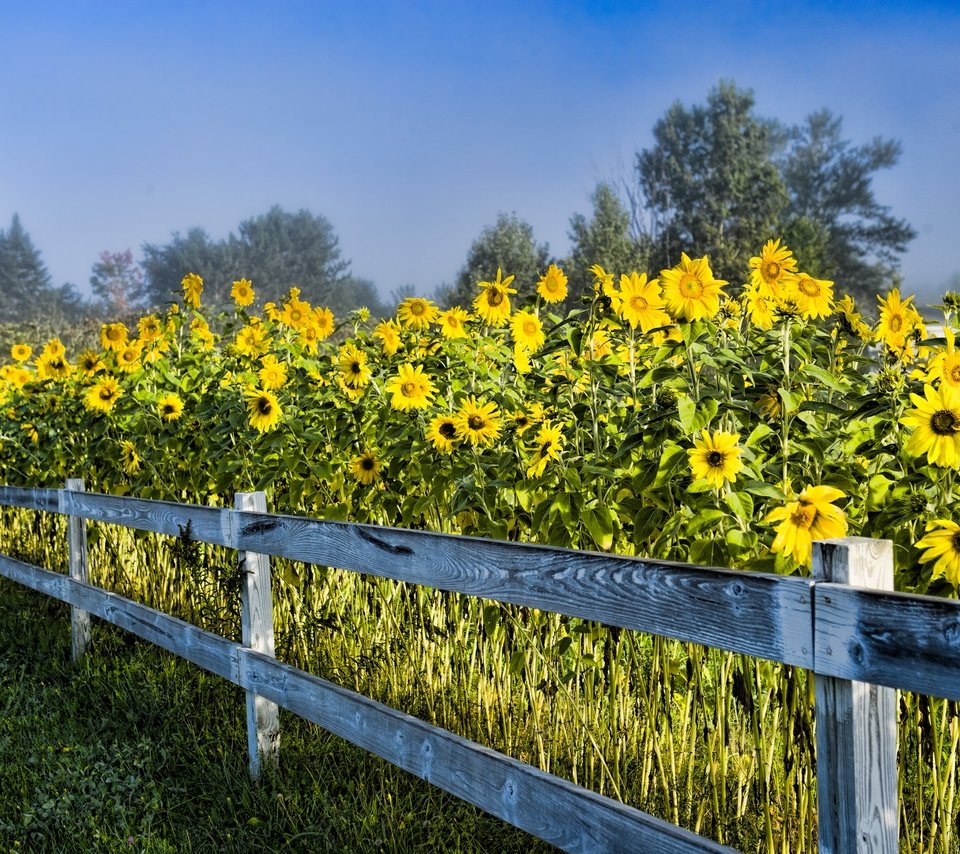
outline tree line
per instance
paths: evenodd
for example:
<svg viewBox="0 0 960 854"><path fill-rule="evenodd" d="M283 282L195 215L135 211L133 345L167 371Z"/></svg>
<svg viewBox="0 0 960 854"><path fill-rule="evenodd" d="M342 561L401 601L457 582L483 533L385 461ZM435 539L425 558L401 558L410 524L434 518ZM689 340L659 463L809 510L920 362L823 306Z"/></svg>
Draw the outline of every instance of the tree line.
<svg viewBox="0 0 960 854"><path fill-rule="evenodd" d="M569 304L591 291L593 263L618 273L633 270L655 272L676 263L683 251L709 256L715 275L738 285L750 258L769 236L783 237L813 276L835 280L839 290L859 298L865 311L873 310L874 295L889 286L898 274L899 258L916 232L876 200L871 182L877 171L895 166L902 151L897 141L877 138L858 146L843 138L842 118L825 109L810 115L802 125L790 126L757 115L752 92L721 81L700 105L673 104L653 128L654 145L636 153L631 173L597 185L591 197L592 215L574 214L570 221L570 253L564 257L551 257L547 244L536 241L532 226L514 214L503 213L475 239L454 282L438 285L433 294L440 304L471 306L477 285L501 268L530 293L551 262L561 264L569 277ZM212 240L200 226L173 233L168 244L144 244L139 262L130 250L102 253L92 268L89 299L71 284L56 287L16 213L0 237L0 321L120 316L160 306L177 296L185 272L203 276L207 304L227 304L232 281L248 277L265 299L280 301L292 286L300 287L302 298L342 313L363 305L375 316L389 313L372 281L352 275L330 221L305 209L292 213L275 206L264 214L245 220L225 240Z"/></svg>

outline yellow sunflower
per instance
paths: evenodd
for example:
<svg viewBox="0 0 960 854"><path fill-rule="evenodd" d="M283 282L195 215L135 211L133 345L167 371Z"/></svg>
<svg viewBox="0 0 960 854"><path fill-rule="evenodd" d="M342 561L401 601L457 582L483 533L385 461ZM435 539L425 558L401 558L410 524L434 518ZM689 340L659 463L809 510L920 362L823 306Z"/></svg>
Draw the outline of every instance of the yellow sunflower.
<svg viewBox="0 0 960 854"><path fill-rule="evenodd" d="M548 304L553 304L561 302L568 296L568 278L557 265L551 264L538 282L536 290L539 296Z"/></svg>
<svg viewBox="0 0 960 854"><path fill-rule="evenodd" d="M267 346L267 332L260 323L250 323L238 331L234 341L234 348L240 354L252 359L258 358L266 352Z"/></svg>
<svg viewBox="0 0 960 854"><path fill-rule="evenodd" d="M548 464L552 460L558 459L563 447L563 437L560 428L552 425L548 420L541 424L534 442L534 454L527 469L527 476L531 478L540 477L544 472Z"/></svg>
<svg viewBox="0 0 960 854"><path fill-rule="evenodd" d="M328 308L315 308L313 311L313 319L317 334L317 338L322 341L329 337L333 332L335 328L335 320L333 312Z"/></svg>
<svg viewBox="0 0 960 854"><path fill-rule="evenodd" d="M776 306L776 299L771 296L763 296L758 288L750 286L743 293L743 297L751 324L762 330L768 330L773 327L775 320L774 310Z"/></svg>
<svg viewBox="0 0 960 854"><path fill-rule="evenodd" d="M496 404L492 402L482 403L477 401L474 396L469 396L464 400L455 416L458 436L472 445L490 445L500 436L500 413Z"/></svg>
<svg viewBox="0 0 960 854"><path fill-rule="evenodd" d="M163 333L163 328L159 319L156 315L149 315L140 318L138 322L138 331L140 339L145 343L152 343L160 339Z"/></svg>
<svg viewBox="0 0 960 854"><path fill-rule="evenodd" d="M350 463L350 473L358 483L366 486L374 483L382 469L382 465L375 452L371 450L366 450L359 455L353 458Z"/></svg>
<svg viewBox="0 0 960 854"><path fill-rule="evenodd" d="M11 387L19 389L23 387L32 377L30 371L21 365L16 367L10 366L4 366L8 369L5 373L4 378Z"/></svg>
<svg viewBox="0 0 960 854"><path fill-rule="evenodd" d="M140 367L140 360L142 349L139 341L134 341L121 349L116 355L117 367L125 373L131 373Z"/></svg>
<svg viewBox="0 0 960 854"><path fill-rule="evenodd" d="M247 307L253 303L255 295L251 281L245 278L242 278L232 283L231 296L238 307Z"/></svg>
<svg viewBox="0 0 960 854"><path fill-rule="evenodd" d="M118 382L114 377L106 377L100 382L95 384L88 389L84 397L84 405L87 410L93 412L109 412L123 392Z"/></svg>
<svg viewBox="0 0 960 854"><path fill-rule="evenodd" d="M491 282L484 281L479 283L481 291L474 301L474 308L486 324L496 327L502 326L508 319L511 312L509 295L517 293L516 289L509 287L515 277L512 275L502 280L502 270L498 267L496 279Z"/></svg>
<svg viewBox="0 0 960 854"><path fill-rule="evenodd" d="M772 547L773 551L791 556L800 564L809 564L812 556L812 541L842 537L847 534L847 524L844 512L831 503L845 496L842 491L828 486L806 487L795 501L789 502L785 507L773 509L765 519L769 522L780 521Z"/></svg>
<svg viewBox="0 0 960 854"><path fill-rule="evenodd" d="M213 349L215 342L215 337L208 324L202 317L196 317L191 323L191 335L199 341L202 350L209 350Z"/></svg>
<svg viewBox="0 0 960 854"><path fill-rule="evenodd" d="M845 334L868 343L873 337L869 326L863 322L861 314L857 310L853 298L845 294L836 304L835 313L839 318L841 328Z"/></svg>
<svg viewBox="0 0 960 854"><path fill-rule="evenodd" d="M510 320L512 337L516 346L534 353L542 347L545 339L541 321L535 314L529 311L523 310L515 313Z"/></svg>
<svg viewBox="0 0 960 854"><path fill-rule="evenodd" d="M200 299L203 288L203 281L200 276L191 272L184 277L181 282L184 294L184 302L195 309L200 308Z"/></svg>
<svg viewBox="0 0 960 854"><path fill-rule="evenodd" d="M720 298L725 295L721 288L727 281L714 279L707 256L697 259L692 259L682 252L680 263L673 268L661 271L662 294L668 310L674 319L692 321L702 318L712 318L719 310Z"/></svg>
<svg viewBox="0 0 960 854"><path fill-rule="evenodd" d="M400 332L400 328L393 320L383 321L376 326L373 333L373 337L379 339L385 354L389 357L395 355L401 343Z"/></svg>
<svg viewBox="0 0 960 854"><path fill-rule="evenodd" d="M183 402L178 395L170 393L160 398L157 404L159 414L162 420L168 422L176 421L181 417L184 406Z"/></svg>
<svg viewBox="0 0 960 854"><path fill-rule="evenodd" d="M944 335L947 341L946 349L935 352L929 360L926 376L927 380L931 382L939 380L942 385L947 385L960 392L960 352L955 349L955 334L949 326L944 326Z"/></svg>
<svg viewBox="0 0 960 854"><path fill-rule="evenodd" d="M49 353L45 350L35 361L37 371L37 375L40 380L53 379L66 379L73 373L73 367L65 358L62 354Z"/></svg>
<svg viewBox="0 0 960 854"><path fill-rule="evenodd" d="M131 440L122 440L120 443L120 456L121 466L125 473L129 475L135 475L140 471L142 462L141 458L137 451L136 446Z"/></svg>
<svg viewBox="0 0 960 854"><path fill-rule="evenodd" d="M665 303L662 297L658 279L648 280L646 273L633 272L628 275L622 273L620 281L620 296L619 315L629 323L632 329L639 327L644 335L654 329L671 325L671 318L664 309Z"/></svg>
<svg viewBox="0 0 960 854"><path fill-rule="evenodd" d="M78 362L78 367L88 376L92 376L105 369L105 365L101 358L99 353L91 349L86 349L80 356Z"/></svg>
<svg viewBox="0 0 960 854"><path fill-rule="evenodd" d="M438 310L434 303L427 299L418 297L408 297L402 301L398 307L397 314L398 319L404 327L420 331L426 330L437 318Z"/></svg>
<svg viewBox="0 0 960 854"><path fill-rule="evenodd" d="M283 307L280 317L281 321L286 325L296 330L301 330L312 321L312 307L308 302L298 299L299 289L293 288L290 293L290 297Z"/></svg>
<svg viewBox="0 0 960 854"><path fill-rule="evenodd" d="M261 368L257 374L260 381L261 387L269 391L277 390L283 387L287 380L287 367L285 363L281 362L272 354L268 354L261 359Z"/></svg>
<svg viewBox="0 0 960 854"><path fill-rule="evenodd" d="M248 411L249 425L262 434L274 429L279 423L282 415L282 411L278 400L272 392L264 389L250 389L244 395Z"/></svg>
<svg viewBox="0 0 960 854"><path fill-rule="evenodd" d="M749 261L751 283L762 295L779 298L785 295L783 287L790 282L797 270L797 263L788 247L781 244L781 239L767 241L759 256L752 257Z"/></svg>
<svg viewBox="0 0 960 854"><path fill-rule="evenodd" d="M128 331L126 326L122 323L110 323L101 325L100 338L102 347L108 351L118 352L128 343Z"/></svg>
<svg viewBox="0 0 960 854"><path fill-rule="evenodd" d="M32 354L32 348L28 345L24 343L13 344L11 348L11 357L16 361L22 363L27 361Z"/></svg>
<svg viewBox="0 0 960 854"><path fill-rule="evenodd" d="M456 446L458 439L456 422L454 416L447 414L442 414L434 417L431 421L425 437L431 442L436 450L447 454L452 453Z"/></svg>
<svg viewBox="0 0 960 854"><path fill-rule="evenodd" d="M468 321L473 319L472 315L463 308L457 306L441 313L438 318L441 333L445 339L456 339L469 337L464 325Z"/></svg>
<svg viewBox="0 0 960 854"><path fill-rule="evenodd" d="M927 522L925 536L915 544L915 548L925 550L919 559L921 563L933 562L931 581L943 576L955 587L960 587L960 525L948 519L937 519Z"/></svg>
<svg viewBox="0 0 960 854"><path fill-rule="evenodd" d="M787 286L789 296L803 317L814 319L827 317L833 312L833 281L815 279L805 273L798 273Z"/></svg>
<svg viewBox="0 0 960 854"><path fill-rule="evenodd" d="M687 450L692 476L695 480L705 479L714 489L720 489L726 481L734 482L742 467L742 462L740 458L739 434L717 431L713 433L706 432L694 442L694 448Z"/></svg>
<svg viewBox="0 0 960 854"><path fill-rule="evenodd" d="M890 291L886 299L878 297L880 316L878 326L875 333L877 339L887 347L895 352L901 351L914 327L917 314L910 304L914 296L901 300L899 289L895 288Z"/></svg>
<svg viewBox="0 0 960 854"><path fill-rule="evenodd" d="M367 354L351 343L347 343L340 348L338 362L342 380L347 387L356 390L360 390L369 384L372 374L370 369L367 365Z"/></svg>
<svg viewBox="0 0 960 854"><path fill-rule="evenodd" d="M385 386L385 392L392 395L390 404L393 409L400 411L408 411L412 409L423 409L429 406L431 397L435 394L435 387L420 365L414 366L406 363L399 366L397 375L388 380Z"/></svg>
<svg viewBox="0 0 960 854"><path fill-rule="evenodd" d="M938 390L928 383L924 385L924 398L912 392L909 396L915 407L901 418L901 424L915 428L905 447L906 452L914 456L927 455L928 464L955 469L960 463L960 392L943 383Z"/></svg>

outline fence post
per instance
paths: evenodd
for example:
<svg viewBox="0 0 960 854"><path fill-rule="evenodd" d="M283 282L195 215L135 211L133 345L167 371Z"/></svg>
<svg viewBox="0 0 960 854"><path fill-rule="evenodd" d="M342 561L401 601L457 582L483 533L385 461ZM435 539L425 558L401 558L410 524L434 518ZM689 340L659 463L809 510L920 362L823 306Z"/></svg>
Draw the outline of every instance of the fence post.
<svg viewBox="0 0 960 854"><path fill-rule="evenodd" d="M241 618L243 646L270 656L275 655L270 566L268 556L254 552L239 551L239 570L243 574L241 590L242 610ZM248 690L246 695L247 726L250 776L254 781L259 779L263 764L276 764L278 760L279 734L279 710L276 704ZM267 512L265 494L261 492L237 493L235 497L235 508L242 511Z"/></svg>
<svg viewBox="0 0 960 854"><path fill-rule="evenodd" d="M86 520L77 516L69 515L68 520L68 558L69 574L72 579L86 583L88 579L86 528ZM91 638L91 618L89 612L75 607L71 608L72 660L77 662L84 654ZM65 486L68 491L83 492L85 487L83 478L71 478L66 480Z"/></svg>
<svg viewBox="0 0 960 854"><path fill-rule="evenodd" d="M816 742L819 832L819 851L840 854L851 852L896 852L898 848L897 723L896 689L826 676L815 675ZM892 541L852 537L813 543L813 573L816 580L848 584L855 587L886 590L893 590L893 546ZM817 633L814 625L815 649Z"/></svg>

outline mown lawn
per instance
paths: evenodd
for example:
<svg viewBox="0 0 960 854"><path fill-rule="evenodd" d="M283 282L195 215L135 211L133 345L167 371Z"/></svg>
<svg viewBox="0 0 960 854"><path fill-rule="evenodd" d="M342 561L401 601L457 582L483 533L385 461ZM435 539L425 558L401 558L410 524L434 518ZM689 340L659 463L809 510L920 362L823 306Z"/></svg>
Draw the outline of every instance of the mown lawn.
<svg viewBox="0 0 960 854"><path fill-rule="evenodd" d="M281 768L256 787L247 778L243 692L239 689L117 629L95 620L92 650L78 665L71 662L68 607L0 578L0 850L39 852L434 852L542 852L555 850L291 715L282 714Z"/></svg>

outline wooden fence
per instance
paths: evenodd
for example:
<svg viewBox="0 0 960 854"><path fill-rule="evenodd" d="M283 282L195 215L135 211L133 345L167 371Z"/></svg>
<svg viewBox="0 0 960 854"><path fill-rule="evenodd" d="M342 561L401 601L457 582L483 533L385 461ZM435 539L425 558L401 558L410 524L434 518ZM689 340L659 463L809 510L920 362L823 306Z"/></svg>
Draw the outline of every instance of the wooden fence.
<svg viewBox="0 0 960 854"><path fill-rule="evenodd" d="M784 577L546 547L265 513L263 493L238 493L234 510L84 493L82 481L71 480L63 490L0 487L0 504L68 515L69 576L0 555L1 575L72 605L74 656L82 655L90 635L90 614L119 626L246 689L251 775L277 757L279 705L526 831L567 851L730 851L716 843L285 664L273 658L269 555L314 563L560 613L803 667L813 672L815 680L819 847L823 852L896 851L898 838L895 689L899 688L960 701L960 601L892 593L892 546L888 541L848 538L814 544L814 578ZM87 583L85 520L93 520L216 544L236 550L245 576L240 644Z"/></svg>

